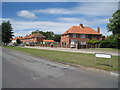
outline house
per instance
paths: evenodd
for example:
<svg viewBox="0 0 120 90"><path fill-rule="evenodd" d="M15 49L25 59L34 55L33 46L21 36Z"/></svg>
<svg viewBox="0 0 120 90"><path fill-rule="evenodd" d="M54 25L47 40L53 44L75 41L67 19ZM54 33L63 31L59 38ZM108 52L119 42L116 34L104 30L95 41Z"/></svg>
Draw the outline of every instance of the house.
<svg viewBox="0 0 120 90"><path fill-rule="evenodd" d="M43 42L43 41L46 37L43 35L39 33L37 33L33 34L27 35L20 40L24 43L30 44L29 43L35 42L33 43L39 43Z"/></svg>
<svg viewBox="0 0 120 90"><path fill-rule="evenodd" d="M20 39L20 40L24 38L21 36L18 37L13 38L9 39L11 40L11 43L16 43L16 40L19 39Z"/></svg>
<svg viewBox="0 0 120 90"><path fill-rule="evenodd" d="M50 44L56 41L52 40L43 40L43 44Z"/></svg>
<svg viewBox="0 0 120 90"><path fill-rule="evenodd" d="M98 26L97 30L98 31L96 31L91 28L84 26L83 25L83 24L78 25L80 26L73 26L62 34L61 37L61 43L65 45L86 45L89 40L92 39L98 40L102 40L102 34L100 33L100 29Z"/></svg>

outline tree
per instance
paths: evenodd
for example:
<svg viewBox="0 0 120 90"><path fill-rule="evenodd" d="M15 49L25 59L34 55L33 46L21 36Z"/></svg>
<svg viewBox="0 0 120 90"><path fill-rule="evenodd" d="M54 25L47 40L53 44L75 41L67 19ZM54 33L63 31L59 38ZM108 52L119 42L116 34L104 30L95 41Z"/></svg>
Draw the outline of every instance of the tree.
<svg viewBox="0 0 120 90"><path fill-rule="evenodd" d="M109 24L108 22L107 27L108 31L112 31L113 34L120 34L120 9L118 10L114 13L113 14L111 19L109 19Z"/></svg>
<svg viewBox="0 0 120 90"><path fill-rule="evenodd" d="M54 32L50 31L45 32L37 30L35 31L34 31L30 34L40 33L45 36L47 37L45 38L49 40L53 38L54 34Z"/></svg>
<svg viewBox="0 0 120 90"><path fill-rule="evenodd" d="M52 39L56 42L60 42L61 36L62 35L56 34L55 34Z"/></svg>
<svg viewBox="0 0 120 90"><path fill-rule="evenodd" d="M11 25L10 22L11 21L6 21L8 22L2 22L1 26L2 28L2 43L3 41L6 46L8 42L9 43L11 40L9 39L13 37L11 36L15 36L13 34L13 30Z"/></svg>
<svg viewBox="0 0 120 90"><path fill-rule="evenodd" d="M37 31L33 31L31 34L41 33L42 34L39 30L35 30Z"/></svg>
<svg viewBox="0 0 120 90"><path fill-rule="evenodd" d="M18 39L16 40L17 44L20 44L21 43L20 39Z"/></svg>
<svg viewBox="0 0 120 90"><path fill-rule="evenodd" d="M47 38L48 40L52 39L52 38L54 35L55 34L51 31L47 31L44 36L46 36L46 40Z"/></svg>

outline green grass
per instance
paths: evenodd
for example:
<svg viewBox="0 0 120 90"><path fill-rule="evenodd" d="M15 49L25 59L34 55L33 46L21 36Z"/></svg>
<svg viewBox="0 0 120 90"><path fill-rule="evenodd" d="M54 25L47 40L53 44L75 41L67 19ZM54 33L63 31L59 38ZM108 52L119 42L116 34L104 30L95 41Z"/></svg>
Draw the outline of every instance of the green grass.
<svg viewBox="0 0 120 90"><path fill-rule="evenodd" d="M120 49L112 48L91 48L87 50L92 50L103 51L107 51L116 52L120 51Z"/></svg>
<svg viewBox="0 0 120 90"><path fill-rule="evenodd" d="M42 57L54 60L56 60L68 63L77 64L85 66L90 67L101 69L109 71L114 71L118 70L118 57L116 56L112 56L112 67L109 66L109 59L101 58L97 58L97 64L95 64L94 59L94 57L95 59L94 54L88 54L80 53L68 52L58 51L46 50L38 49L24 48L20 47L6 46L5 48L13 49L16 50L28 53L33 55L42 56Z"/></svg>

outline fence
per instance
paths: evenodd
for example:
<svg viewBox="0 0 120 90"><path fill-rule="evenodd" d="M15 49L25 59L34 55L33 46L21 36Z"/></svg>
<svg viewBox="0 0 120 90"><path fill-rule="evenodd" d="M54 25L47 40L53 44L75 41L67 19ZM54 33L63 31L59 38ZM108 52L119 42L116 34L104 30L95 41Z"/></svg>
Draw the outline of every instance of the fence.
<svg viewBox="0 0 120 90"><path fill-rule="evenodd" d="M48 44L43 44L39 45L37 43L35 46L45 47L49 47L53 48L51 47L60 48L75 48L79 49L92 48L100 48L100 45L98 44L94 44L93 46L93 44L79 45L68 45L56 44L52 45Z"/></svg>

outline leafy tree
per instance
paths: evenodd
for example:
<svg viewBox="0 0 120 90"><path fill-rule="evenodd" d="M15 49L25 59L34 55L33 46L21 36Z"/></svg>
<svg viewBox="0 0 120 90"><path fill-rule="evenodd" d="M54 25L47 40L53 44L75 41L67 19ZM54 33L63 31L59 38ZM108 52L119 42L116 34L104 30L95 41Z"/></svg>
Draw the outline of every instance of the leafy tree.
<svg viewBox="0 0 120 90"><path fill-rule="evenodd" d="M49 40L53 38L54 34L54 32L50 31L45 32L37 30L35 31L34 31L30 34L40 33L45 36L47 37L45 38Z"/></svg>
<svg viewBox="0 0 120 90"><path fill-rule="evenodd" d="M30 34L42 33L38 30L34 31Z"/></svg>
<svg viewBox="0 0 120 90"><path fill-rule="evenodd" d="M49 31L45 32L46 39L50 39L48 40L52 39L53 35L54 37L54 33L52 31Z"/></svg>
<svg viewBox="0 0 120 90"><path fill-rule="evenodd" d="M2 28L2 43L3 41L6 46L8 42L9 44L10 40L10 37L11 39L13 35L14 37L13 32L13 31L12 27L10 23L10 21L6 21L8 22L2 22L1 26Z"/></svg>
<svg viewBox="0 0 120 90"><path fill-rule="evenodd" d="M108 31L112 31L113 34L120 34L120 9L118 10L114 13L113 14L111 19L109 19L109 24L108 22L107 27Z"/></svg>
<svg viewBox="0 0 120 90"><path fill-rule="evenodd" d="M52 39L56 42L60 42L61 36L62 35L56 34L55 34Z"/></svg>
<svg viewBox="0 0 120 90"><path fill-rule="evenodd" d="M17 44L20 44L21 43L20 39L18 39L16 40Z"/></svg>

